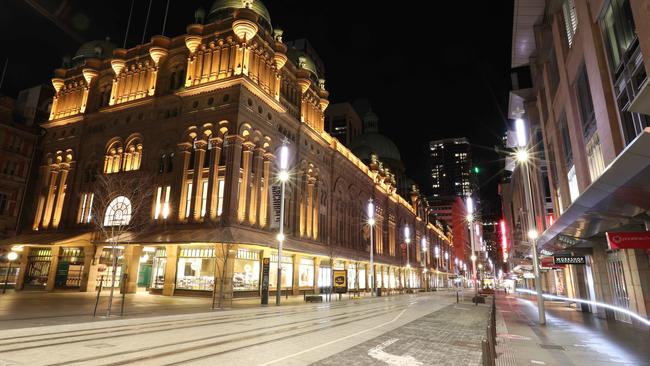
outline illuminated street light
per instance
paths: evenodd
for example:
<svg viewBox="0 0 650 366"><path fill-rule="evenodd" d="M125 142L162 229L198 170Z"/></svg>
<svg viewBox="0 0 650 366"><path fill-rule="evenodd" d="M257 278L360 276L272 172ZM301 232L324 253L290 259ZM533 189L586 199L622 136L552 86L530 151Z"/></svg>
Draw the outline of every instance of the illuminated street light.
<svg viewBox="0 0 650 366"><path fill-rule="evenodd" d="M515 157L518 162L523 163L527 162L529 160L529 156L530 154L525 149L521 148L515 152Z"/></svg>
<svg viewBox="0 0 650 366"><path fill-rule="evenodd" d="M283 243L285 239L284 232L284 214L285 192L285 187L289 177L288 169L289 167L289 151L288 142L285 138L280 148L279 171L278 177L281 183L280 221L279 226L279 232L276 237L278 244L277 276L276 289L276 305L280 305L281 299L281 289L282 255Z"/></svg>
<svg viewBox="0 0 650 366"><path fill-rule="evenodd" d="M368 223L370 226L370 266L371 288L371 295L374 296L375 294L375 287L374 264L374 227L375 221L374 217L375 209L372 198L370 198L368 202L367 209Z"/></svg>
<svg viewBox="0 0 650 366"><path fill-rule="evenodd" d="M528 152L525 156L521 151L526 152L527 141L526 140L527 135L524 122L522 118L516 118L515 125L519 149L517 153L517 159L520 164L523 178L526 201L527 212L529 229L528 233L533 259L533 267L535 278L535 289L537 293L538 313L538 322L542 325L546 323L545 319L544 300L541 284L541 277L539 267L539 260L537 250L537 242L538 234L534 227L535 223L535 217L532 209L533 205L532 190L530 180L529 164Z"/></svg>

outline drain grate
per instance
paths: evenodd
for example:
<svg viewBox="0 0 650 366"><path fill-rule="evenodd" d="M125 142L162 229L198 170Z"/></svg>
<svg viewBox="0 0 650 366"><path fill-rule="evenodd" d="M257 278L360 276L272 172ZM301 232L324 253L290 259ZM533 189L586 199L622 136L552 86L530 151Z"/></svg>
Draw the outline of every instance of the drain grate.
<svg viewBox="0 0 650 366"><path fill-rule="evenodd" d="M565 350L564 347L558 345L544 344L540 344L540 347L544 349L562 350L564 351Z"/></svg>

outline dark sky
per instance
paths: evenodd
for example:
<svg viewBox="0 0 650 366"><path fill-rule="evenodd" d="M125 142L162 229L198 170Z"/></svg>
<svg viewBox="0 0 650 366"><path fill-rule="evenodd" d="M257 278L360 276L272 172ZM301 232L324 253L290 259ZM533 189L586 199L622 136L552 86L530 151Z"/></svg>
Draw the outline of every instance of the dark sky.
<svg viewBox="0 0 650 366"><path fill-rule="evenodd" d="M500 166L492 149L505 128L505 114L509 84L513 1L396 1L330 0L326 1L266 0L273 24L284 29L285 40L307 37L325 62L327 85L332 102L350 101L362 97L368 97L380 121L380 131L394 140L399 148L409 176L424 184L427 176L426 161L427 142L434 139L466 136L472 141L475 164L481 167L482 196L485 210L490 211L496 198L496 185ZM15 96L18 90L49 80L65 54L73 54L80 45L79 40L103 39L108 36L121 47L132 0L95 1L79 0L2 0L0 6L1 64L9 57L7 74L0 93ZM172 36L183 34L186 25L192 23L194 10L200 6L208 10L212 1L171 0L165 35ZM141 42L149 0L136 0L127 48ZM161 32L166 0L153 0L146 39ZM51 14L51 19L43 15L43 11Z"/></svg>

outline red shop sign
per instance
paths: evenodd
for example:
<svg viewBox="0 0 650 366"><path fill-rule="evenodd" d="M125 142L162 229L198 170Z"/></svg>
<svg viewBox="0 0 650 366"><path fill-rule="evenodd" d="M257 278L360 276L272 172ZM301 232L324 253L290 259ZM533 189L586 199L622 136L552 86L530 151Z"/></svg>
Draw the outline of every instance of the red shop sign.
<svg viewBox="0 0 650 366"><path fill-rule="evenodd" d="M650 249L650 231L645 231L643 232L607 232L606 235L608 243L610 249Z"/></svg>

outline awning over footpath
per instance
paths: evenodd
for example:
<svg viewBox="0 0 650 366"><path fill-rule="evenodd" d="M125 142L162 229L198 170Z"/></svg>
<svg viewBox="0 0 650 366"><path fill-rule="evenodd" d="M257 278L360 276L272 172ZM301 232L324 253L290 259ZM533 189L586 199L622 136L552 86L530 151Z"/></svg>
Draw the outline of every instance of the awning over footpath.
<svg viewBox="0 0 650 366"><path fill-rule="evenodd" d="M12 237L6 239L0 240L0 246L11 245L44 246L45 245L78 245L81 243L89 243L92 236L92 232L85 231L87 232L37 232L22 234Z"/></svg>
<svg viewBox="0 0 650 366"><path fill-rule="evenodd" d="M586 240L603 235L607 231L645 231L644 221L648 219L648 213L650 209L650 128L646 128L606 169L599 178L590 185L557 220L554 224L545 231L538 240L538 249L554 252L563 250L571 247L590 246Z"/></svg>

